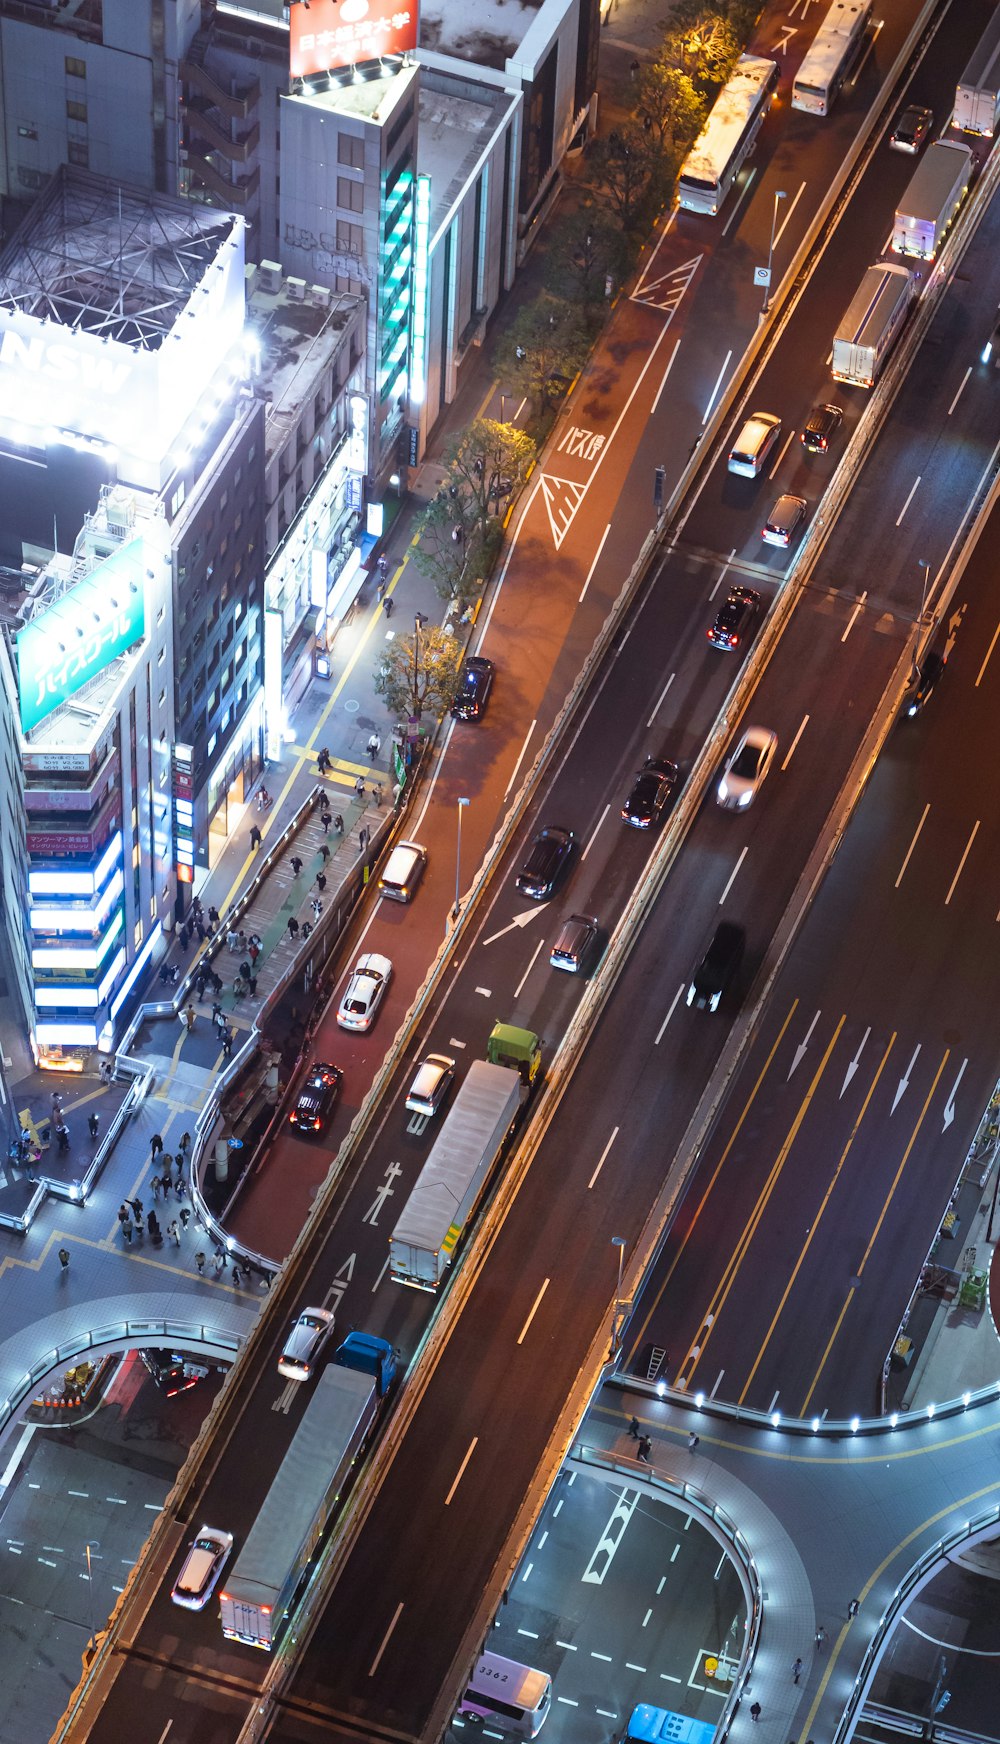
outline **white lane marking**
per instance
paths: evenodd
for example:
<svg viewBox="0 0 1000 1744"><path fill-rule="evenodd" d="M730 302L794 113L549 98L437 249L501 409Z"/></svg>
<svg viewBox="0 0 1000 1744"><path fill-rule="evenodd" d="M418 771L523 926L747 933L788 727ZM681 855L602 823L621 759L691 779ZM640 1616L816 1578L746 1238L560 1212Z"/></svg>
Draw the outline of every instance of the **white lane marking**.
<svg viewBox="0 0 1000 1744"><path fill-rule="evenodd" d="M464 1050L468 1045L466 1041L453 1037L449 1038L449 1045Z"/></svg>
<svg viewBox="0 0 1000 1744"><path fill-rule="evenodd" d="M951 404L948 409L948 416L950 417L954 411L960 397L971 375L971 366L969 366L966 371L961 383L958 388Z"/></svg>
<svg viewBox="0 0 1000 1744"><path fill-rule="evenodd" d="M476 993L487 999L492 998L492 990L488 987L476 985L475 989Z"/></svg>
<svg viewBox="0 0 1000 1744"><path fill-rule="evenodd" d="M107 1496L105 1499L107 1503L115 1505L128 1505L126 1499L112 1496Z"/></svg>
<svg viewBox="0 0 1000 1744"><path fill-rule="evenodd" d="M709 603L713 602L723 582L729 568L736 554L736 549L734 546L731 550L726 560L723 564L716 581L709 595Z"/></svg>
<svg viewBox="0 0 1000 1744"><path fill-rule="evenodd" d="M581 1584L603 1585L640 1500L641 1491L623 1489L618 1496L581 1577Z"/></svg>
<svg viewBox="0 0 1000 1744"><path fill-rule="evenodd" d="M894 884L895 889L899 888L920 834L930 810L930 805L928 801L917 825Z"/></svg>
<svg viewBox="0 0 1000 1744"><path fill-rule="evenodd" d="M390 1264L390 1260L391 1256L387 1254L382 1267L378 1273L373 1284L371 1293L375 1293L385 1276Z"/></svg>
<svg viewBox="0 0 1000 1744"><path fill-rule="evenodd" d="M386 1632L368 1672L369 1677L373 1677L377 1671L379 1664L404 1608L404 1603L400 1602L396 1607Z"/></svg>
<svg viewBox="0 0 1000 1744"><path fill-rule="evenodd" d="M173 1720L171 1717L167 1722L157 1744L164 1744L173 1725ZM116 1588L115 1591L121 1591L122 1589Z"/></svg>
<svg viewBox="0 0 1000 1744"><path fill-rule="evenodd" d="M647 1609L641 1625L644 1629L648 1625L652 1615L652 1609Z"/></svg>
<svg viewBox="0 0 1000 1744"><path fill-rule="evenodd" d="M616 1139L620 1128L616 1124L607 1142L588 1184L588 1190L592 1189L596 1181Z"/></svg>
<svg viewBox="0 0 1000 1744"><path fill-rule="evenodd" d="M28 1445L34 1434L36 1425L30 1423L23 1431L15 1446L9 1462L0 1476L0 1495L9 1485L15 1476Z"/></svg>
<svg viewBox="0 0 1000 1744"><path fill-rule="evenodd" d="M657 391L649 413L650 418L655 414L662 394L680 346L680 338L678 337L674 349L668 362L659 387Z"/></svg>
<svg viewBox="0 0 1000 1744"><path fill-rule="evenodd" d="M655 1045L658 1045L662 1038L684 990L683 983L678 989L655 1038Z"/></svg>
<svg viewBox="0 0 1000 1744"><path fill-rule="evenodd" d="M579 1701L560 1695L557 1698L560 1704L572 1706L577 1709L580 1706Z"/></svg>
<svg viewBox="0 0 1000 1744"><path fill-rule="evenodd" d="M780 244L784 231L790 220L807 184L803 181L786 209L784 219L776 233L774 241L774 246L776 250Z"/></svg>
<svg viewBox="0 0 1000 1744"><path fill-rule="evenodd" d="M596 838L610 810L610 802L605 808L586 845L581 855L581 862L585 861Z"/></svg>
<svg viewBox="0 0 1000 1744"><path fill-rule="evenodd" d="M588 589L605 543L611 529L612 524L608 523L600 540L582 590L579 596L578 603L582 603Z"/></svg>
<svg viewBox="0 0 1000 1744"><path fill-rule="evenodd" d="M917 1044L904 1074L899 1080L892 1104L891 1113L894 1114L902 1098L909 1086L910 1080L923 1044ZM773 1403L769 1410L773 1409Z"/></svg>
<svg viewBox="0 0 1000 1744"><path fill-rule="evenodd" d="M858 598L857 602L843 634L841 638L841 644L845 643L858 617L862 612L867 596L867 589L865 589Z"/></svg>
<svg viewBox="0 0 1000 1744"><path fill-rule="evenodd" d="M660 1596L666 1584L666 1576L661 1576L656 1589L656 1596Z"/></svg>
<svg viewBox="0 0 1000 1744"><path fill-rule="evenodd" d="M540 938L538 942L525 970L524 975L515 990L514 995L515 1001L519 998L524 985L530 973L544 942L544 938Z"/></svg>
<svg viewBox="0 0 1000 1744"><path fill-rule="evenodd" d="M660 708L675 678L675 673L671 673L659 696L653 711L646 723L647 730L653 725Z"/></svg>
<svg viewBox="0 0 1000 1744"><path fill-rule="evenodd" d="M781 765L781 771L783 772L787 769L796 748L808 722L810 717L808 712L803 718L801 723L794 737L784 760Z"/></svg>
<svg viewBox="0 0 1000 1744"><path fill-rule="evenodd" d="M626 1669L645 1674L647 1669L645 1666L641 1666L630 1662L626 1662Z"/></svg>
<svg viewBox="0 0 1000 1744"><path fill-rule="evenodd" d="M657 241L638 286L636 290L641 290L644 281L649 274L658 252L673 226L679 207L674 207L667 219L660 236Z"/></svg>
<svg viewBox="0 0 1000 1744"><path fill-rule="evenodd" d="M1000 636L1000 623L998 623L977 676L974 687L978 688L985 673L988 664L996 646L997 641Z"/></svg>
<svg viewBox="0 0 1000 1744"><path fill-rule="evenodd" d="M817 1010L802 1041L797 1046L787 1076L787 1082L801 1063L807 1052L813 1033L820 1017L821 1011Z"/></svg>
<svg viewBox="0 0 1000 1744"><path fill-rule="evenodd" d="M478 1435L472 1439L451 1486L445 1498L444 1506L449 1506L452 1499L475 1449L478 1443Z"/></svg>
<svg viewBox="0 0 1000 1744"><path fill-rule="evenodd" d="M614 1720L618 1719L617 1711L602 1710L598 1706L595 1710L595 1714L601 1717L606 1717ZM594 1655L594 1657L603 1657L598 1655Z"/></svg>
<svg viewBox="0 0 1000 1744"><path fill-rule="evenodd" d="M519 1626L516 1632L520 1635L535 1640L540 1638L539 1633Z"/></svg>
<svg viewBox="0 0 1000 1744"><path fill-rule="evenodd" d="M727 369L733 354L731 348L727 353L701 420L702 426L706 424L711 414L713 405L718 395Z"/></svg>
<svg viewBox="0 0 1000 1744"><path fill-rule="evenodd" d="M612 1663L612 1656L600 1653L595 1650L590 1650L590 1657L609 1663Z"/></svg>
<svg viewBox="0 0 1000 1744"><path fill-rule="evenodd" d="M842 1099L859 1067L861 1056L871 1032L871 1026L868 1026L860 1042L854 1057L847 1067L843 1084L840 1094Z"/></svg>
<svg viewBox="0 0 1000 1744"><path fill-rule="evenodd" d="M921 481L921 475L917 475L909 493L905 501L895 524L898 529L902 522Z"/></svg>
<svg viewBox="0 0 1000 1744"><path fill-rule="evenodd" d="M968 856L980 827L981 820L977 820L971 832L966 846L945 900L945 906L949 906Z"/></svg>
<svg viewBox="0 0 1000 1744"><path fill-rule="evenodd" d="M542 1533L538 1543L538 1549L543 1548L548 1536L548 1529Z"/></svg>
<svg viewBox="0 0 1000 1744"><path fill-rule="evenodd" d="M533 719L524 740L505 792L504 799L508 797L513 787L522 761L524 756L538 720Z"/></svg>
<svg viewBox="0 0 1000 1744"><path fill-rule="evenodd" d="M732 224L738 215L743 202L750 190L756 175L756 166L751 168L746 182L734 208L722 231L723 238L727 235Z"/></svg>
<svg viewBox="0 0 1000 1744"><path fill-rule="evenodd" d="M83 1499L89 1499L89 1492L81 1492L73 1490L68 1490L67 1494L71 1496Z"/></svg>
<svg viewBox="0 0 1000 1744"><path fill-rule="evenodd" d="M579 1647L575 1644L573 1644L563 1641L557 1639L556 1643L563 1651L577 1651Z"/></svg>
<svg viewBox="0 0 1000 1744"><path fill-rule="evenodd" d="M426 793L413 825L413 840L418 839L420 830L432 798L438 777L444 766L445 759L456 723L454 719L450 719L438 758L437 763Z"/></svg>
<svg viewBox="0 0 1000 1744"><path fill-rule="evenodd" d="M475 652L482 653L486 637L498 602L501 596L503 586L519 537L535 498L542 486L542 473L540 469L536 474L535 484L527 496L509 547L500 571L497 586L484 620L482 631L476 643Z"/></svg>
<svg viewBox="0 0 1000 1744"><path fill-rule="evenodd" d="M946 1131L953 1122L956 1114L955 1099L969 1062L965 1057L958 1073L950 1094L945 1105L942 1132Z"/></svg>
<svg viewBox="0 0 1000 1744"><path fill-rule="evenodd" d="M661 1673L660 1676L661 1680L670 1682L676 1684L680 1684L682 1681L681 1677L670 1674Z"/></svg>
<svg viewBox="0 0 1000 1744"><path fill-rule="evenodd" d="M719 906L722 906L726 899L748 853L748 845L745 845L740 854L719 899Z"/></svg>
<svg viewBox="0 0 1000 1744"><path fill-rule="evenodd" d="M780 449L771 471L768 475L769 481L773 480L785 456L790 445L794 439L796 433L794 427L788 431L789 433L784 444Z"/></svg>
<svg viewBox="0 0 1000 1744"><path fill-rule="evenodd" d="M534 1302L523 1325L516 1342L518 1346L522 1344L549 1285L550 1279L545 1278L537 1294Z"/></svg>

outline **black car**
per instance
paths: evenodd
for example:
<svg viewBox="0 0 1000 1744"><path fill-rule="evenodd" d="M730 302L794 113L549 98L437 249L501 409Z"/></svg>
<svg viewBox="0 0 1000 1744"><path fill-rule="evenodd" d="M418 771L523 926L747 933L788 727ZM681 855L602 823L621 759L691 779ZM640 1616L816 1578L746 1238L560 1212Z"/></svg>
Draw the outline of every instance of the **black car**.
<svg viewBox="0 0 1000 1744"><path fill-rule="evenodd" d="M741 964L745 947L745 935L743 927L731 922L721 922L717 927L711 942L695 969L687 991L686 1001L689 1006L694 1005L716 1011L728 986Z"/></svg>
<svg viewBox="0 0 1000 1744"><path fill-rule="evenodd" d="M535 835L516 880L516 887L524 895L536 900L546 900L551 897L558 882L565 872L572 854L575 840L573 832L557 826L547 826Z"/></svg>
<svg viewBox="0 0 1000 1744"><path fill-rule="evenodd" d="M486 705L493 684L495 668L491 661L481 656L470 656L464 663L458 691L451 706L451 714L457 720L470 721L479 719Z"/></svg>
<svg viewBox="0 0 1000 1744"><path fill-rule="evenodd" d="M801 433L801 442L811 452L825 453L829 448L831 440L841 426L843 419L843 409L837 404L822 404L814 407Z"/></svg>
<svg viewBox="0 0 1000 1744"><path fill-rule="evenodd" d="M649 829L659 820L668 806L678 784L679 775L678 766L669 760L649 757L636 777L622 810L621 816L626 823L638 829Z"/></svg>
<svg viewBox="0 0 1000 1744"><path fill-rule="evenodd" d="M910 155L917 155L933 124L933 113L931 109L918 105L911 105L904 110L890 136L889 143L891 148Z"/></svg>
<svg viewBox="0 0 1000 1744"><path fill-rule="evenodd" d="M939 654L932 651L927 654L916 675L916 681L907 694L904 709L905 715L912 718L920 712L930 697L944 671L945 659Z"/></svg>
<svg viewBox="0 0 1000 1744"><path fill-rule="evenodd" d="M761 596L755 589L740 585L732 587L712 626L707 632L708 640L713 647L726 651L734 651L749 637L761 606Z"/></svg>
<svg viewBox="0 0 1000 1744"><path fill-rule="evenodd" d="M343 1075L340 1069L327 1063L315 1062L312 1066L295 1105L289 1115L289 1124L304 1132L317 1133L323 1130L335 1105Z"/></svg>

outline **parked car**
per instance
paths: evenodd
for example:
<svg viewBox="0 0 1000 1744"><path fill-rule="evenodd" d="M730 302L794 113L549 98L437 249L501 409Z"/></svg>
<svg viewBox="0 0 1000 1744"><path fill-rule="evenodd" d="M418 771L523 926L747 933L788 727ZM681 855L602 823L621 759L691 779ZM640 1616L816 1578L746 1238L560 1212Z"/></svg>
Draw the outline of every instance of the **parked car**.
<svg viewBox="0 0 1000 1744"><path fill-rule="evenodd" d="M323 1349L334 1329L334 1313L321 1307L312 1307L303 1310L292 1323L286 1336L277 1366L279 1373L287 1379L303 1381L309 1378Z"/></svg>
<svg viewBox="0 0 1000 1744"><path fill-rule="evenodd" d="M826 453L834 436L839 430L843 421L843 408L836 404L830 403L817 405L811 412L801 432L801 442L811 452Z"/></svg>
<svg viewBox="0 0 1000 1744"><path fill-rule="evenodd" d="M188 1548L183 1564L171 1591L171 1597L174 1603L186 1608L200 1610L207 1604L233 1547L234 1539L232 1534L226 1531L203 1525Z"/></svg>
<svg viewBox="0 0 1000 1744"><path fill-rule="evenodd" d="M676 764L668 760L649 757L635 778L622 810L622 819L632 827L645 830L650 828L659 821L671 802L679 783L679 771Z"/></svg>
<svg viewBox="0 0 1000 1744"><path fill-rule="evenodd" d="M406 1110L431 1117L438 1112L449 1093L455 1078L455 1060L442 1054L431 1053L418 1066L405 1100Z"/></svg>
<svg viewBox="0 0 1000 1744"><path fill-rule="evenodd" d="M573 850L575 839L573 831L557 826L546 826L535 835L516 879L516 887L524 895L536 900L546 900L551 897L557 884L567 869Z"/></svg>
<svg viewBox="0 0 1000 1744"><path fill-rule="evenodd" d="M777 747L777 735L769 729L753 726L743 732L725 765L717 789L717 803L724 809L744 810L751 805L770 769Z"/></svg>
<svg viewBox="0 0 1000 1744"><path fill-rule="evenodd" d="M761 607L761 594L748 586L738 585L731 588L712 625L706 633L712 647L725 651L734 651L749 638Z"/></svg>
<svg viewBox="0 0 1000 1744"><path fill-rule="evenodd" d="M918 154L932 127L934 117L931 109L920 105L910 105L902 112L889 138L890 148L911 155Z"/></svg>
<svg viewBox="0 0 1000 1744"><path fill-rule="evenodd" d="M762 538L765 543L784 548L789 546L805 515L807 507L805 499L790 493L785 493L778 498L762 531Z"/></svg>
<svg viewBox="0 0 1000 1744"><path fill-rule="evenodd" d="M372 1026L391 979L393 971L391 960L378 953L370 952L360 956L344 991L338 1008L336 1020L339 1026L352 1031L367 1032Z"/></svg>
<svg viewBox="0 0 1000 1744"><path fill-rule="evenodd" d="M451 716L462 721L474 721L480 718L485 708L493 685L495 670L493 662L481 656L470 656L465 660L459 683L459 687L451 707Z"/></svg>
<svg viewBox="0 0 1000 1744"><path fill-rule="evenodd" d="M686 997L686 1004L716 1011L726 990L741 965L745 947L745 934L742 927L732 922L724 921L719 923L708 947L693 971Z"/></svg>
<svg viewBox="0 0 1000 1744"><path fill-rule="evenodd" d="M303 1132L320 1133L326 1125L338 1097L343 1074L336 1066L316 1061L311 1067L307 1078L300 1091L298 1099L289 1116L289 1124Z"/></svg>

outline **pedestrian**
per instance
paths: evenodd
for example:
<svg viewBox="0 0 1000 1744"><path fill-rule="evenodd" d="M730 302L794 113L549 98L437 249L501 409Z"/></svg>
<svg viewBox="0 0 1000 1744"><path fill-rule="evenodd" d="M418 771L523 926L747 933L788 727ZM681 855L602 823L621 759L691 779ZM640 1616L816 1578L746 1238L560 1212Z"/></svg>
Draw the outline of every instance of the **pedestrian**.
<svg viewBox="0 0 1000 1744"><path fill-rule="evenodd" d="M245 956L248 946L248 942L246 932L242 929L240 929L237 936L238 946L238 953Z"/></svg>
<svg viewBox="0 0 1000 1744"><path fill-rule="evenodd" d="M240 964L239 973L240 977L247 983L252 975L252 966L248 957Z"/></svg>
<svg viewBox="0 0 1000 1744"><path fill-rule="evenodd" d="M232 1032L227 1028L221 1037L221 1046L223 1058L227 1060L231 1059L233 1044L233 1039Z"/></svg>
<svg viewBox="0 0 1000 1744"><path fill-rule="evenodd" d="M206 1257L204 1252L200 1250L195 1255L196 1267L199 1275L203 1275L205 1270Z"/></svg>
<svg viewBox="0 0 1000 1744"><path fill-rule="evenodd" d="M355 786L355 790L356 796L360 799L365 797L365 780L360 774L356 779Z"/></svg>
<svg viewBox="0 0 1000 1744"><path fill-rule="evenodd" d="M63 1099L61 1093L56 1091L52 1093L50 1100L51 1120L54 1125L58 1123L62 1115L62 1109Z"/></svg>
<svg viewBox="0 0 1000 1744"><path fill-rule="evenodd" d="M326 809L321 815L321 822L325 837L328 832L332 821L331 813Z"/></svg>
<svg viewBox="0 0 1000 1744"><path fill-rule="evenodd" d="M637 1458L647 1464L651 1464L651 1437L647 1434L641 1434L638 1439Z"/></svg>
<svg viewBox="0 0 1000 1744"><path fill-rule="evenodd" d="M249 992L252 998L256 995L257 987L257 976L252 973L247 978L248 982Z"/></svg>
<svg viewBox="0 0 1000 1744"><path fill-rule="evenodd" d="M342 814L337 813L333 819L333 824L337 834L343 835L345 826Z"/></svg>
<svg viewBox="0 0 1000 1744"><path fill-rule="evenodd" d="M189 1222L192 1214L189 1207L183 1206L179 1213L179 1218L182 1229L186 1231Z"/></svg>
<svg viewBox="0 0 1000 1744"><path fill-rule="evenodd" d="M322 901L318 898L312 898L311 904L314 920L318 921L323 911L323 906Z"/></svg>
<svg viewBox="0 0 1000 1744"><path fill-rule="evenodd" d="M156 1215L155 1210L151 1209L148 1214L147 1219L147 1229L150 1236L155 1240L159 1237L162 1240L158 1219Z"/></svg>
<svg viewBox="0 0 1000 1744"><path fill-rule="evenodd" d="M185 1016L189 1033L193 1033L195 1028L197 1015L195 1007L192 1002L185 1009Z"/></svg>
<svg viewBox="0 0 1000 1744"><path fill-rule="evenodd" d="M824 1626L819 1625L815 1634L815 1643L817 1650L822 1650L826 1642L826 1632Z"/></svg>
<svg viewBox="0 0 1000 1744"><path fill-rule="evenodd" d="M150 1181L150 1185L152 1192L154 1201L159 1199L161 1188L161 1177L158 1175L153 1175Z"/></svg>
<svg viewBox="0 0 1000 1744"><path fill-rule="evenodd" d="M231 1268L231 1277L233 1286L238 1288L241 1284L242 1280L242 1275L238 1264L234 1261Z"/></svg>
<svg viewBox="0 0 1000 1744"><path fill-rule="evenodd" d="M118 1220L124 1236L126 1232L126 1225L128 1225L130 1235L131 1225L131 1220L129 1211L124 1202L119 1207Z"/></svg>
<svg viewBox="0 0 1000 1744"><path fill-rule="evenodd" d="M384 612L387 619L391 616L393 605L393 599L387 594L384 598L382 603Z"/></svg>
<svg viewBox="0 0 1000 1744"><path fill-rule="evenodd" d="M133 1235L133 1227L131 1219L126 1211L125 1219L121 1224L122 1234L128 1245L132 1245Z"/></svg>
<svg viewBox="0 0 1000 1744"><path fill-rule="evenodd" d="M363 854L367 851L370 842L371 832L370 827L366 826L362 826L359 832L359 852Z"/></svg>
<svg viewBox="0 0 1000 1744"><path fill-rule="evenodd" d="M187 1189L186 1181L183 1175L179 1175L174 1188L176 1198L179 1200L185 1196Z"/></svg>
<svg viewBox="0 0 1000 1744"><path fill-rule="evenodd" d="M164 1145L162 1136L157 1132L151 1139L151 1155L150 1162L154 1161L159 1153L163 1151Z"/></svg>
<svg viewBox="0 0 1000 1744"><path fill-rule="evenodd" d="M370 759L374 760L378 756L381 746L381 738L377 731L371 734L367 743L367 752Z"/></svg>
<svg viewBox="0 0 1000 1744"><path fill-rule="evenodd" d="M629 1436L634 1440L638 1440L640 1431L639 1420L634 1414L630 1420L628 1432Z"/></svg>
<svg viewBox="0 0 1000 1744"><path fill-rule="evenodd" d="M211 1013L212 1021L217 1025L221 1022L225 1021L223 1009L220 1002L217 1000L213 1002Z"/></svg>
<svg viewBox="0 0 1000 1744"><path fill-rule="evenodd" d="M255 967L258 958L260 954L260 944L251 940L248 953L251 961L251 967Z"/></svg>
<svg viewBox="0 0 1000 1744"><path fill-rule="evenodd" d="M320 749L317 755L317 768L320 775L325 774L330 771L332 764L331 755L325 747Z"/></svg>
<svg viewBox="0 0 1000 1744"><path fill-rule="evenodd" d="M793 1684L798 1685L800 1681L803 1665L801 1657L797 1657L793 1663L792 1672Z"/></svg>
<svg viewBox="0 0 1000 1744"><path fill-rule="evenodd" d="M167 1233L174 1245L180 1247L180 1233L177 1220L173 1219L168 1226Z"/></svg>
<svg viewBox="0 0 1000 1744"><path fill-rule="evenodd" d="M695 1432L691 1432L689 1436L688 1443L689 1450L693 1452L699 1446L700 1440L699 1436Z"/></svg>
<svg viewBox="0 0 1000 1744"><path fill-rule="evenodd" d="M325 873L321 871L317 873L315 881L318 891L322 894L325 890L327 881Z"/></svg>
<svg viewBox="0 0 1000 1744"><path fill-rule="evenodd" d="M634 59L630 62L629 71L630 81L634 82L638 75L640 70L640 64L638 59Z"/></svg>
<svg viewBox="0 0 1000 1744"><path fill-rule="evenodd" d="M859 1600L854 1597L849 1604L847 1614L849 1621L857 1616L859 1609Z"/></svg>
<svg viewBox="0 0 1000 1744"><path fill-rule="evenodd" d="M182 951L186 951L190 942L190 935L188 927L185 923L178 932L178 940Z"/></svg>
<svg viewBox="0 0 1000 1744"><path fill-rule="evenodd" d="M100 1076L102 1084L109 1087L114 1082L115 1064L113 1060L105 1059L100 1062Z"/></svg>
<svg viewBox="0 0 1000 1744"><path fill-rule="evenodd" d="M755 1700L750 1709L751 1719L753 1723L759 1722L761 1711L761 1706L759 1702Z"/></svg>
<svg viewBox="0 0 1000 1744"><path fill-rule="evenodd" d="M258 825L252 824L250 832L250 845L252 850L256 851L262 843L262 835Z"/></svg>
<svg viewBox="0 0 1000 1744"><path fill-rule="evenodd" d="M62 1271L64 1272L68 1269L70 1262L70 1254L63 1246L58 1252L58 1257Z"/></svg>
<svg viewBox="0 0 1000 1744"><path fill-rule="evenodd" d="M217 1278L221 1277L226 1265L225 1257L221 1248L216 1248L213 1257L213 1263L215 1270L215 1274Z"/></svg>
<svg viewBox="0 0 1000 1744"><path fill-rule="evenodd" d="M64 1153L70 1148L70 1136L69 1131L64 1122L60 1121L59 1125L56 1128L56 1136L59 1153Z"/></svg>
<svg viewBox="0 0 1000 1744"><path fill-rule="evenodd" d="M182 1166L184 1152L185 1154L190 1151L192 1140L189 1132L185 1131L181 1136L179 1142L179 1152L176 1160L178 1169Z"/></svg>
<svg viewBox="0 0 1000 1744"><path fill-rule="evenodd" d="M383 795L383 786L381 782L376 782L373 786L373 797L377 807L381 806Z"/></svg>
<svg viewBox="0 0 1000 1744"><path fill-rule="evenodd" d="M307 941L313 930L313 922L305 922L301 929L301 938L303 942Z"/></svg>
<svg viewBox="0 0 1000 1744"><path fill-rule="evenodd" d="M207 934L204 922L200 915L195 919L195 927L200 944L205 941Z"/></svg>
<svg viewBox="0 0 1000 1744"><path fill-rule="evenodd" d="M133 1217L137 1225L141 1225L143 1220L143 1202L138 1198L126 1201L130 1205Z"/></svg>
<svg viewBox="0 0 1000 1744"><path fill-rule="evenodd" d="M96 1112L92 1112L88 1117L88 1128L90 1137L92 1141L96 1141L98 1134L100 1117Z"/></svg>
<svg viewBox="0 0 1000 1744"><path fill-rule="evenodd" d="M170 1170L171 1158L167 1155L164 1156L164 1170L161 1180L161 1187L164 1201L166 1201L172 1188L172 1182L169 1170Z"/></svg>
<svg viewBox="0 0 1000 1744"><path fill-rule="evenodd" d="M324 867L328 864L331 853L329 846L324 842L320 847L319 851Z"/></svg>
<svg viewBox="0 0 1000 1744"><path fill-rule="evenodd" d="M313 801L315 808L321 812L327 809L329 804L327 795L324 789L318 788L314 794Z"/></svg>
<svg viewBox="0 0 1000 1744"><path fill-rule="evenodd" d="M293 877L297 879L301 872L303 863L301 859L298 855L294 855L290 858L290 862L293 873Z"/></svg>
<svg viewBox="0 0 1000 1744"><path fill-rule="evenodd" d="M287 923L287 928L291 941L296 942L299 931L299 923L295 916L289 916Z"/></svg>

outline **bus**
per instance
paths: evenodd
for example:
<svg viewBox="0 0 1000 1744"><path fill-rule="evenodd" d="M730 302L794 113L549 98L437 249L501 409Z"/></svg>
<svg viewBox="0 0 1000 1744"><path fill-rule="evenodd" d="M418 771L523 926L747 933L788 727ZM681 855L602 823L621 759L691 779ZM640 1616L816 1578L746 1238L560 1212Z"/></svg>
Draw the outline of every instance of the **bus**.
<svg viewBox="0 0 1000 1744"><path fill-rule="evenodd" d="M745 159L750 155L769 107L779 72L777 62L766 58L742 55L732 76L719 95L704 127L682 166L678 184L679 204L686 209L708 215L718 214Z"/></svg>
<svg viewBox="0 0 1000 1744"><path fill-rule="evenodd" d="M796 109L823 116L829 113L845 79L860 53L871 19L873 0L834 0L817 32L793 82L792 105Z"/></svg>

